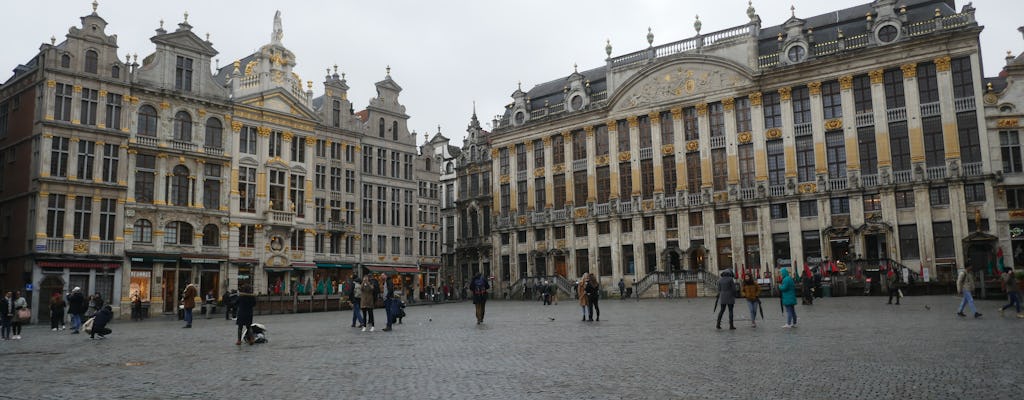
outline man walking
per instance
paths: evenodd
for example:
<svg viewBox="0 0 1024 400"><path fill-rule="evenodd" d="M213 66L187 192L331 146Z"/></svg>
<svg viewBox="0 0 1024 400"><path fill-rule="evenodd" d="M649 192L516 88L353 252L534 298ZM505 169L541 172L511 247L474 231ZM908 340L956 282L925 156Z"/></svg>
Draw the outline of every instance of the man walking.
<svg viewBox="0 0 1024 400"><path fill-rule="evenodd" d="M396 319L398 306L397 299L394 298L395 294L395 290L394 285L390 278L385 274L382 274L383 285L381 292L383 295L383 303L386 314L386 326L383 331L392 331L392 326Z"/></svg>
<svg viewBox="0 0 1024 400"><path fill-rule="evenodd" d="M483 322L485 314L485 305L487 298L488 290L490 287L486 279L478 272L474 277L471 282L470 288L473 295L473 301L476 311L477 324L481 324Z"/></svg>
<svg viewBox="0 0 1024 400"><path fill-rule="evenodd" d="M1017 318L1024 318L1024 314L1021 314L1020 295L1020 290L1013 269L1009 267L1005 267L1004 270L1002 283L1004 291L1006 292L1009 298L1009 303L1000 308L1000 315L1002 315L1006 309L1012 306L1016 306Z"/></svg>
<svg viewBox="0 0 1024 400"><path fill-rule="evenodd" d="M355 282L351 276L349 276L344 285L345 291L344 293L353 309L353 313L351 327L357 327L357 321L360 328L365 327L365 324L361 314L361 293L362 289L361 285Z"/></svg>
<svg viewBox="0 0 1024 400"><path fill-rule="evenodd" d="M974 314L974 318L978 318L982 316L982 314L977 312L974 303L972 293L974 289L974 277L971 266L968 264L958 277L957 282L957 289L963 296L957 315L961 317L966 317L966 314L963 313L965 306L969 305L970 309Z"/></svg>
<svg viewBox="0 0 1024 400"><path fill-rule="evenodd" d="M887 273L887 279L886 281L888 289L889 297L887 304L893 304L892 301L895 296L896 300L896 305L900 305L899 284L899 275L895 273L891 267Z"/></svg>
<svg viewBox="0 0 1024 400"><path fill-rule="evenodd" d="M624 300L625 298L625 286L624 279L620 277L620 281L618 282L618 286L620 293L620 300Z"/></svg>

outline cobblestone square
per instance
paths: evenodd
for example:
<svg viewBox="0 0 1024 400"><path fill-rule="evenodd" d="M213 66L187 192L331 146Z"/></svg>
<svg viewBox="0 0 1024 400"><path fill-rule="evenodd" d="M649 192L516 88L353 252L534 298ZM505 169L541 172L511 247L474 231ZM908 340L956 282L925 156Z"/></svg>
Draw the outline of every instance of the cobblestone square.
<svg viewBox="0 0 1024 400"><path fill-rule="evenodd" d="M570 299L548 307L536 302L490 301L484 325L476 325L470 302L408 307L406 320L392 332L363 332L349 327L351 312L256 316L255 320L268 326L269 344L236 346L234 321L196 318L193 329L181 329L181 322L162 318L142 322L114 321L109 339L95 340L37 325L24 327L24 339L0 342L0 357L6 379L0 394L2 398L292 398L296 399L347 398L547 399L551 398L640 399L770 398L775 399L947 399L966 398L1009 399L1022 393L1020 351L1023 320L997 313L998 301L977 301L982 319L958 318L954 313L960 299L950 296L905 297L903 306L888 306L883 297L824 298L809 306L798 306L799 328L785 330L777 298L764 299L765 318L754 330L745 319L736 322L737 330L715 330L712 299L602 300L601 322L580 322L580 308ZM747 316L744 301L736 306L736 317Z"/></svg>

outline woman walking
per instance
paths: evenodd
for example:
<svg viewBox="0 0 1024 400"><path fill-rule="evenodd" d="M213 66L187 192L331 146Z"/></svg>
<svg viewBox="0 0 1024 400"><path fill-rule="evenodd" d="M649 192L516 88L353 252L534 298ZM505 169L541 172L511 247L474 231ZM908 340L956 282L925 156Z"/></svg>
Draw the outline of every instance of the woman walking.
<svg viewBox="0 0 1024 400"><path fill-rule="evenodd" d="M795 284L789 273L788 268L782 268L781 271L782 282L779 288L781 296L781 300L787 316L787 321L783 328L794 328L797 324L797 316L795 311L796 297L796 291Z"/></svg>
<svg viewBox="0 0 1024 400"><path fill-rule="evenodd" d="M15 314L12 323L12 329L13 339L17 340L21 339L22 324L27 321L22 319L20 310L28 308L27 301L21 294L20 290L15 292L14 297L14 304Z"/></svg>
<svg viewBox="0 0 1024 400"><path fill-rule="evenodd" d="M586 294L586 289L589 283L589 273L584 273L582 277L577 285L577 293L579 300L579 304L581 307L582 317L582 321L587 321L587 307L589 303L589 298Z"/></svg>
<svg viewBox="0 0 1024 400"><path fill-rule="evenodd" d="M756 319L758 306L760 302L759 297L761 288L754 280L753 276L748 275L743 279L741 291L743 296L747 301L751 319L751 326L756 328Z"/></svg>
<svg viewBox="0 0 1024 400"><path fill-rule="evenodd" d="M60 292L61 291L55 291L51 297L49 306L50 314L51 331L57 331L59 326L61 330L65 329L64 323L65 307L65 302Z"/></svg>
<svg viewBox="0 0 1024 400"><path fill-rule="evenodd" d="M373 309L376 297L375 286L371 283L371 279L369 275L364 275L361 290L361 301L360 306L362 311L363 325L361 331L365 332L367 329L367 325L369 325L369 331L374 332L374 316Z"/></svg>
<svg viewBox="0 0 1024 400"><path fill-rule="evenodd" d="M716 324L716 329L721 329L721 322L723 315L727 307L729 314L729 329L732 330L736 329L734 325L734 307L736 295L736 284L734 278L734 274L731 269L727 269L722 272L717 286L719 294L717 300L720 307Z"/></svg>
<svg viewBox="0 0 1024 400"><path fill-rule="evenodd" d="M253 310L256 303L256 299L250 286L247 285L242 287L236 302L237 312L236 322L237 330L236 345L240 345L244 331L246 342L251 346L254 342L252 328Z"/></svg>

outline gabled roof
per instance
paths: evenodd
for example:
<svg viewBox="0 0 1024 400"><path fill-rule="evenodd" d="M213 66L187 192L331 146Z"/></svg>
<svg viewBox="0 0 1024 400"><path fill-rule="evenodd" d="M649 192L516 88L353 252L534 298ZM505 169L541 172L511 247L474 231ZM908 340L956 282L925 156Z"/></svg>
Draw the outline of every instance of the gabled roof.
<svg viewBox="0 0 1024 400"><path fill-rule="evenodd" d="M177 31L165 34L156 35L151 38L152 43L162 44L177 48L181 48L193 51L206 56L213 57L219 53L213 48L212 44L201 39L190 30L182 29Z"/></svg>

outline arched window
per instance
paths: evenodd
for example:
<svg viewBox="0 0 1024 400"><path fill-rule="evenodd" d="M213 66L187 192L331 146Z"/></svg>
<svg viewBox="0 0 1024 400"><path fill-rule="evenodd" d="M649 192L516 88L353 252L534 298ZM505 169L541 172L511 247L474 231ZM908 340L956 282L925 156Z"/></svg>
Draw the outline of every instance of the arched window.
<svg viewBox="0 0 1024 400"><path fill-rule="evenodd" d="M98 52L91 50L87 50L85 54L85 60L84 69L86 73L97 73L98 67Z"/></svg>
<svg viewBox="0 0 1024 400"><path fill-rule="evenodd" d="M453 163L449 162L450 163L447 163L445 172L450 174L451 173L453 172Z"/></svg>
<svg viewBox="0 0 1024 400"><path fill-rule="evenodd" d="M192 140L192 122L191 117L186 111L180 111L174 116L173 139L175 140L187 142Z"/></svg>
<svg viewBox="0 0 1024 400"><path fill-rule="evenodd" d="M152 243L152 223L148 220L144 219L140 219L135 222L134 226L133 237L133 242L138 243Z"/></svg>
<svg viewBox="0 0 1024 400"><path fill-rule="evenodd" d="M140 107L138 114L138 122L137 131L138 135L156 137L157 133L158 114L155 108L149 105L144 105Z"/></svg>
<svg viewBox="0 0 1024 400"><path fill-rule="evenodd" d="M219 246L219 230L217 226L213 224L207 224L203 229L203 240L202 245L208 247L215 247Z"/></svg>
<svg viewBox="0 0 1024 400"><path fill-rule="evenodd" d="M392 132L393 140L398 140L398 125L397 121L393 121L392 126Z"/></svg>
<svg viewBox="0 0 1024 400"><path fill-rule="evenodd" d="M217 118L209 118L206 123L205 146L212 148L221 149L223 145L222 142L222 133L223 129L222 124Z"/></svg>
<svg viewBox="0 0 1024 400"><path fill-rule="evenodd" d="M60 66L63 68L70 68L71 58L70 56L66 54L62 54L61 57L60 62Z"/></svg>
<svg viewBox="0 0 1024 400"><path fill-rule="evenodd" d="M427 157L426 159L425 157L425 170L429 172L431 169L431 165L432 161L431 158Z"/></svg>
<svg viewBox="0 0 1024 400"><path fill-rule="evenodd" d="M385 122L383 118L381 118L380 117L378 126L379 130L379 137L384 139L385 135Z"/></svg>
<svg viewBox="0 0 1024 400"><path fill-rule="evenodd" d="M189 245L193 244L193 240L194 232L193 228L189 223L179 221L178 224L179 239L178 244Z"/></svg>
<svg viewBox="0 0 1024 400"><path fill-rule="evenodd" d="M171 187L170 200L172 205L179 206L188 206L189 188L189 169L183 165L176 165L173 170L173 175L171 178Z"/></svg>
<svg viewBox="0 0 1024 400"><path fill-rule="evenodd" d="M113 65L111 69L111 74L112 78L116 78L114 79L120 78L120 67L116 65Z"/></svg>

